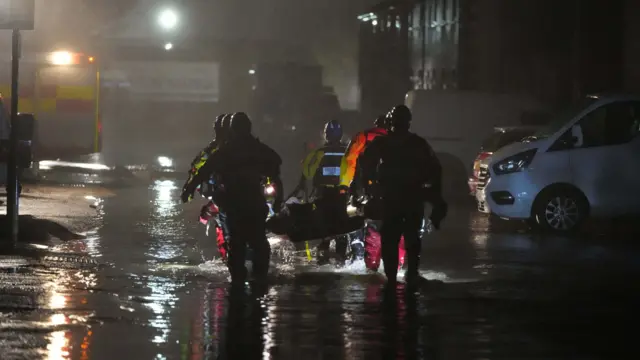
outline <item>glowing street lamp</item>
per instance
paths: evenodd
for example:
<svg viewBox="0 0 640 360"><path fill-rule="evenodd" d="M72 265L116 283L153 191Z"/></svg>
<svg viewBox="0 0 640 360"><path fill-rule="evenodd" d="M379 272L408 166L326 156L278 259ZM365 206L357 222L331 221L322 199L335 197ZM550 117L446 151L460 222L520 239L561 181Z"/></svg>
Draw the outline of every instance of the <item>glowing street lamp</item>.
<svg viewBox="0 0 640 360"><path fill-rule="evenodd" d="M158 17L158 22L161 27L166 30L171 30L175 28L177 26L178 22L178 16L176 12L174 10L170 9L166 9L161 12L160 13Z"/></svg>

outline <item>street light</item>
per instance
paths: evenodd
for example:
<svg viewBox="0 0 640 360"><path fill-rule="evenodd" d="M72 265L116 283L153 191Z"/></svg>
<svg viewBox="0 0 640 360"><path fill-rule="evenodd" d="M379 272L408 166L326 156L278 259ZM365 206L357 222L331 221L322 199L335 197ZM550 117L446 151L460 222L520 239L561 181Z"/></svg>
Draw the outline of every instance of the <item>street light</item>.
<svg viewBox="0 0 640 360"><path fill-rule="evenodd" d="M168 51L172 49L173 48L173 44L171 43L166 43L164 47L166 51L167 50Z"/></svg>
<svg viewBox="0 0 640 360"><path fill-rule="evenodd" d="M160 13L158 17L158 22L161 27L166 30L171 30L175 28L178 22L178 16L176 12L174 10L170 9L166 9L161 12Z"/></svg>

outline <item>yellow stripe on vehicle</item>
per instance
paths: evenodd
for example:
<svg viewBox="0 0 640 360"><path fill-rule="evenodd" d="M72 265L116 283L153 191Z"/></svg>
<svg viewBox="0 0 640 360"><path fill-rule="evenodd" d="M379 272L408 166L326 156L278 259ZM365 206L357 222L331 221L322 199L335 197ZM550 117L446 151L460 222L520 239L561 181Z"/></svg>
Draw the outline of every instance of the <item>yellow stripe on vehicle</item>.
<svg viewBox="0 0 640 360"><path fill-rule="evenodd" d="M75 100L91 100L95 99L95 90L93 87L83 86L58 86L56 91L56 95L57 99L68 100L74 99Z"/></svg>
<svg viewBox="0 0 640 360"><path fill-rule="evenodd" d="M18 100L18 112L25 113L29 113L33 114L35 109L34 102L33 100L29 99L24 99L22 98Z"/></svg>
<svg viewBox="0 0 640 360"><path fill-rule="evenodd" d="M38 113L48 113L55 112L56 110L56 99L52 98L50 99L42 99L38 101Z"/></svg>

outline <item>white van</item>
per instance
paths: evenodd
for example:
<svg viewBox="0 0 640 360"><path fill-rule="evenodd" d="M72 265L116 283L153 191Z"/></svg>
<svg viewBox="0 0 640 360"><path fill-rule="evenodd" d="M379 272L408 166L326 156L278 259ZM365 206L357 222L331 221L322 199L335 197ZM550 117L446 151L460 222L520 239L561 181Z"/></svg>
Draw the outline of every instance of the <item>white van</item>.
<svg viewBox="0 0 640 360"><path fill-rule="evenodd" d="M548 125L524 141L507 146L491 156L481 170L480 182L476 197L481 211L494 214L502 218L529 220L544 229L562 233L577 229L583 220L589 216L598 217L611 217L640 214L640 96L622 95L589 96L560 114Z"/></svg>

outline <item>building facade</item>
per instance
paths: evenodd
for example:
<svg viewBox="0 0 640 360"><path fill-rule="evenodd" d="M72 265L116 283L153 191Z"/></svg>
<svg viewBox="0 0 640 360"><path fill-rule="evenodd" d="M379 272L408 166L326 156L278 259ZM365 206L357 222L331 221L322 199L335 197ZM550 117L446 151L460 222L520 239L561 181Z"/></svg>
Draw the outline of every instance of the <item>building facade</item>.
<svg viewBox="0 0 640 360"><path fill-rule="evenodd" d="M612 0L605 2L594 0L396 0L382 3L367 13L360 16L360 75L361 109L366 116L372 116L402 100L407 90L414 89L467 90L528 95L552 105L560 105L588 92L616 91L624 88L624 67L625 49L633 49L630 41L624 42L625 34L633 20L624 10L632 0Z"/></svg>

